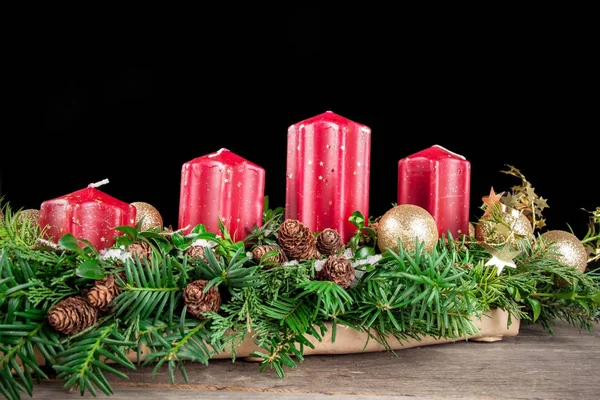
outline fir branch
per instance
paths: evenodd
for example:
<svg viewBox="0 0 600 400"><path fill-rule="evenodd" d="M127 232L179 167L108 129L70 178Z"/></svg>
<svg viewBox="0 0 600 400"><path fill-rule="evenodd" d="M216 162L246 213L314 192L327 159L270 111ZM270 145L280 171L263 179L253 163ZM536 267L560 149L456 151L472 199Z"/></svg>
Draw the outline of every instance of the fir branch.
<svg viewBox="0 0 600 400"><path fill-rule="evenodd" d="M229 258L224 255L218 256L209 248L205 248L205 253L206 261L199 257L197 258L196 271L197 278L209 281L206 290L214 285L226 287L232 296L237 297L239 296L234 289L237 289L252 286L257 286L261 284L258 280L259 276L256 272L258 270L258 266L250 264L251 257L246 254L243 247L238 247L233 254Z"/></svg>
<svg viewBox="0 0 600 400"><path fill-rule="evenodd" d="M9 303L8 312L4 315L0 324L0 378L0 392L8 399L20 399L20 392L26 392L32 397L34 381L38 384L41 379L48 379L47 375L41 368L36 353L38 352L44 357L46 365L54 363L56 356L56 352L62 350L62 346L56 333L47 326L45 318L47 312L30 307L30 303L21 297L11 299ZM17 311L23 309L27 311Z"/></svg>
<svg viewBox="0 0 600 400"><path fill-rule="evenodd" d="M96 388L100 389L107 396L112 395L114 392L104 373L109 373L125 379L129 378L124 373L108 364L111 362L121 367L136 370L135 365L128 359L127 354L123 349L134 349L137 343L126 340L119 330L116 322L104 324L100 323L76 335L67 338L63 341L68 344L68 348L56 355L56 363L52 366L57 372L57 378L65 381L64 388L78 388L82 397L87 392L96 397Z"/></svg>
<svg viewBox="0 0 600 400"><path fill-rule="evenodd" d="M325 320L330 320L344 314L349 309L353 306L354 301L347 291L334 282L328 281L308 281L300 284L298 288L302 290L297 299L304 299L304 303L313 304L313 308L321 314Z"/></svg>
<svg viewBox="0 0 600 400"><path fill-rule="evenodd" d="M297 364L292 357L301 362L304 358L304 347L314 348L314 345L303 335L299 335L291 331L285 326L269 334L262 334L257 336L257 344L263 350L256 350L251 353L250 357L260 358L259 367L259 371L262 373L268 368L274 369L280 378L285 378L285 367L296 368ZM307 333L317 337L320 341L323 330L320 335L315 328L311 327Z"/></svg>
<svg viewBox="0 0 600 400"><path fill-rule="evenodd" d="M178 368L187 383L188 378L183 361L190 360L208 365L210 359L215 352L214 347L220 348L220 343L215 343L214 337L210 336L210 329L206 326L210 320L206 319L202 321L185 319L185 311L180 320L173 323L158 325L146 323L140 341L152 350L144 356L143 366L155 364L152 374L153 378L163 365L167 364L171 383L175 383L174 369Z"/></svg>
<svg viewBox="0 0 600 400"><path fill-rule="evenodd" d="M292 333L297 335L301 335L305 333L312 324L315 312L315 308L316 304L311 304L302 300L302 298L287 299L280 296L277 300L270 301L262 307L263 314L268 317L279 322L281 326L286 325Z"/></svg>
<svg viewBox="0 0 600 400"><path fill-rule="evenodd" d="M427 335L439 338L451 338L466 337L478 332L470 317L481 314L486 307L477 301L474 291L474 283L464 269L456 267L460 257L456 249L452 247L436 246L430 254L423 251L423 243L420 243L414 252L409 254L400 244L398 253L388 250L375 269L364 276L360 284L350 291L358 306L345 316L345 320L356 321L355 325L367 332L374 331L372 337L389 349L388 337L392 336L399 340ZM471 262L468 258L460 261L466 264Z"/></svg>
<svg viewBox="0 0 600 400"><path fill-rule="evenodd" d="M47 310L54 304L67 297L80 293L80 290L69 285L63 281L53 281L56 283L52 285L47 285L39 279L31 280L36 284L29 288L27 295L29 299L34 307L40 306L44 309Z"/></svg>
<svg viewBox="0 0 600 400"><path fill-rule="evenodd" d="M124 282L119 274L115 275L118 284L121 288L121 294L113 301L112 306L116 317L127 323L137 319L143 320L153 315L157 318L164 318L163 312L167 312L167 320L173 320L174 313L181 295L182 285L186 284L185 279L181 283L179 277L184 274L176 274L174 264L171 257L166 255L160 258L154 253L150 260L141 260L137 257L125 261L125 278Z"/></svg>
<svg viewBox="0 0 600 400"><path fill-rule="evenodd" d="M266 270L262 270L260 279L263 284L261 287L263 296L265 298L276 300L281 295L287 297L295 296L294 295L302 284L313 280L315 276L314 265L310 262L303 262L301 263L288 263Z"/></svg>

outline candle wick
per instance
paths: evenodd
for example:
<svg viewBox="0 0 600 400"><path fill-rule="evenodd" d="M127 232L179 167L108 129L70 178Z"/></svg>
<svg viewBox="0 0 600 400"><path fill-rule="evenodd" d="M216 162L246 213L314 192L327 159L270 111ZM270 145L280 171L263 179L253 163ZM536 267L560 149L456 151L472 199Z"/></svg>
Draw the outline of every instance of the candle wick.
<svg viewBox="0 0 600 400"><path fill-rule="evenodd" d="M451 154L464 160L466 160L466 158L464 156L457 153L453 152L442 146L437 144L436 144L431 147L436 147Z"/></svg>
<svg viewBox="0 0 600 400"><path fill-rule="evenodd" d="M209 158L212 158L217 156L221 154L222 152L229 151L229 150L225 148L222 148L220 149L216 152L208 155Z"/></svg>
<svg viewBox="0 0 600 400"><path fill-rule="evenodd" d="M88 186L88 188L95 188L102 185L110 183L108 179L104 179L100 181L95 183L90 183Z"/></svg>

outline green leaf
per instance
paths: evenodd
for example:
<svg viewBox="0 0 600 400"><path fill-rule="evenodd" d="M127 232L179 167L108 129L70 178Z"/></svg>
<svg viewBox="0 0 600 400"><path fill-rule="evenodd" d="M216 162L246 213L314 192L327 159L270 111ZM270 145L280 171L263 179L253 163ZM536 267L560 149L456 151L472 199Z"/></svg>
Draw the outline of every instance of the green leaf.
<svg viewBox="0 0 600 400"><path fill-rule="evenodd" d="M85 255L82 249L79 244L78 240L71 233L67 233L60 238L58 242L59 245L67 250L68 250L72 251L81 255Z"/></svg>
<svg viewBox="0 0 600 400"><path fill-rule="evenodd" d="M172 241L174 246L180 249L182 249L184 248L186 244L186 238L179 233L175 232L171 235L171 239Z"/></svg>
<svg viewBox="0 0 600 400"><path fill-rule="evenodd" d="M349 218L349 222L353 224L358 228L364 227L365 218L364 218L363 214L359 211L354 211Z"/></svg>
<svg viewBox="0 0 600 400"><path fill-rule="evenodd" d="M206 229L204 224L198 224L192 229L191 233L194 234L201 234L206 232Z"/></svg>
<svg viewBox="0 0 600 400"><path fill-rule="evenodd" d="M103 279L105 276L103 269L99 262L96 260L89 260L84 262L79 265L76 271L76 275L83 278L98 280Z"/></svg>
<svg viewBox="0 0 600 400"><path fill-rule="evenodd" d="M370 256L374 256L376 253L374 248L369 246L362 246L364 247L359 248L355 255L355 257L361 259L365 259Z"/></svg>
<svg viewBox="0 0 600 400"><path fill-rule="evenodd" d="M539 300L532 298L528 298L528 302L532 310L533 314L532 322L536 321L540 315L541 311L541 303Z"/></svg>
<svg viewBox="0 0 600 400"><path fill-rule="evenodd" d="M119 226L114 229L125 234L129 236L134 240L137 240L138 234L138 232L136 228L131 226L123 225L125 226Z"/></svg>

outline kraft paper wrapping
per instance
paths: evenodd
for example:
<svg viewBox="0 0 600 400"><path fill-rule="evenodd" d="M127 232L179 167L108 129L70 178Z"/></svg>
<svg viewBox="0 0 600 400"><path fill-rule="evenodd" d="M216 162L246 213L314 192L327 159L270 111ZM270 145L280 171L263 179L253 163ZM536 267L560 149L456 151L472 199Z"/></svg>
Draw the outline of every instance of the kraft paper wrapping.
<svg viewBox="0 0 600 400"><path fill-rule="evenodd" d="M467 340L474 341L492 342L501 340L505 337L517 336L519 332L520 322L517 318L512 318L510 326L508 325L509 315L506 311L499 309L493 309L480 319L475 317L471 318L479 332L474 335L453 339L445 338L441 339L425 336L419 340L411 339L400 341L392 337L387 339L392 351L415 347L447 343ZM369 339L366 333L338 324L334 343L331 339L331 324L326 324L328 330L321 341L313 337L308 337L315 349L305 346L303 355L329 355L374 352L389 351L374 339ZM255 351L264 351L255 344L250 331L245 341L237 349L235 358L257 360L249 356ZM223 352L214 355L211 359L223 359L232 358L232 352ZM137 353L132 351L127 355L132 362L137 362ZM45 365L45 359L38 353L38 365ZM142 357L150 351L143 345L141 353ZM108 363L112 363L112 360L104 360Z"/></svg>

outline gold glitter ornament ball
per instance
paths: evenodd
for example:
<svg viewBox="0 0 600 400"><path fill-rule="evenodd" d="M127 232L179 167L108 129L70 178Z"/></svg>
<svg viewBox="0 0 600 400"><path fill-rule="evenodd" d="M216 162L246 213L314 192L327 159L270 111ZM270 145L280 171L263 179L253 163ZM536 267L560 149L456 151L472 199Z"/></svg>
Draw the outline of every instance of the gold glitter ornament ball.
<svg viewBox="0 0 600 400"><path fill-rule="evenodd" d="M475 226L475 238L489 244L503 244L507 242L516 247L519 240L527 239L531 241L533 237L533 227L529 219L523 214L515 214L508 212L500 212L500 221L498 222L487 217L481 219Z"/></svg>
<svg viewBox="0 0 600 400"><path fill-rule="evenodd" d="M131 203L136 209L136 225L143 218L141 229L146 230L157 227L162 229L163 225L163 220L161 215L157 209L149 203L143 202L135 202Z"/></svg>
<svg viewBox="0 0 600 400"><path fill-rule="evenodd" d="M552 248L558 255L554 256L556 260L562 263L573 267L577 269L581 272L585 272L587 264L587 252L584 246L578 238L569 232L560 230L552 230L544 233L541 236Z"/></svg>
<svg viewBox="0 0 600 400"><path fill-rule="evenodd" d="M400 240L403 248L409 252L415 251L417 238L419 242L424 244L424 251L429 252L433 250L439 238L439 234L436 223L432 215L426 210L420 206L408 204L402 204L394 207L386 212L380 219L377 225L377 236L378 246L381 252L385 251L389 248L397 253L398 249L398 240Z"/></svg>
<svg viewBox="0 0 600 400"><path fill-rule="evenodd" d="M35 228L39 228L40 214L40 210L36 209L24 209L20 211L19 210L17 218L19 223L27 222L30 227Z"/></svg>

